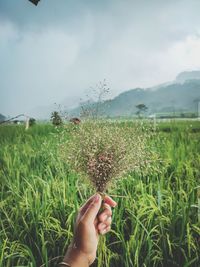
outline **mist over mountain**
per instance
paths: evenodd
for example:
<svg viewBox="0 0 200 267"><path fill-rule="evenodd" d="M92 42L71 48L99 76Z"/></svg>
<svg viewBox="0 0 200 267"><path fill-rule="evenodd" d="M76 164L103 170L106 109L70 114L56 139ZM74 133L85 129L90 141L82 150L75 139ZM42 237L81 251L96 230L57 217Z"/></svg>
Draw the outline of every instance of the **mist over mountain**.
<svg viewBox="0 0 200 267"><path fill-rule="evenodd" d="M183 83L189 80L200 80L200 71L188 71L186 72L181 72L178 76L177 74L176 81L176 82L181 83Z"/></svg>
<svg viewBox="0 0 200 267"><path fill-rule="evenodd" d="M125 91L112 99L100 103L99 108L100 114L111 117L124 116L136 116L137 108L135 107L139 104L143 104L147 106L147 111L145 115L173 113L190 113L197 114L198 106L198 101L200 101L200 71L191 71L187 72L182 72L178 74L175 80L149 88L136 88ZM45 106L39 106L25 113L37 119L45 119L50 120L51 112L55 110L61 110L68 113L71 116L80 116L81 108L80 103L79 105L80 100L78 97L74 98L70 98L70 96L66 96L66 98L60 103ZM3 114L0 119L4 120L7 114ZM94 106L97 104L93 102L89 105ZM87 102L84 103L85 107L87 108Z"/></svg>
<svg viewBox="0 0 200 267"><path fill-rule="evenodd" d="M136 106L141 103L146 105L148 107L147 114L176 113L197 113L197 102L200 101L200 71L191 71L189 72L183 72L177 75L176 80L173 82L166 83L155 87L146 89L140 88L131 89L120 94L114 98L109 101L106 101L100 105L100 109L104 112L104 115L113 117L118 116L135 116L137 110ZM80 115L80 107L79 107L70 111L71 115L78 116Z"/></svg>

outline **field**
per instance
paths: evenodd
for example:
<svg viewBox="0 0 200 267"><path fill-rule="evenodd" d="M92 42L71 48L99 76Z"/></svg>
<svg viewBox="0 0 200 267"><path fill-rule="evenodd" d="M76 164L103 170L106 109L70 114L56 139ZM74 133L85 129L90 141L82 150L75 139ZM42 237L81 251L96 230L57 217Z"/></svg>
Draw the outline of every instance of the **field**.
<svg viewBox="0 0 200 267"><path fill-rule="evenodd" d="M159 174L156 172L142 177L131 172L125 179L119 181L116 186L110 193L119 204L113 212L112 230L106 237L101 239L101 245L98 252L98 258L93 266L104 267L149 267L153 266L176 267L200 267L200 122L196 121L179 122L173 121L166 123L160 123L157 127L157 136L160 141L156 143L163 159L167 162L166 167L161 170ZM59 130L50 125L35 125L26 132L23 126L5 125L0 126L0 267L27 266L31 267L48 266L55 266L60 261L65 250L71 239L73 230L73 223L78 207L94 192L76 175L71 172L67 165L60 160L57 148L57 140L55 136Z"/></svg>

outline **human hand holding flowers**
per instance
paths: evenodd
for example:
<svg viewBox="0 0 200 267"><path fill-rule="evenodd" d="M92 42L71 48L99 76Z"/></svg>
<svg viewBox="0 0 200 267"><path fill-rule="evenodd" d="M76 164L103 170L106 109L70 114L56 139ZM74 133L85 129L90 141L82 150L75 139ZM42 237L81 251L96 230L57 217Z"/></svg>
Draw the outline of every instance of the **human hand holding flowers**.
<svg viewBox="0 0 200 267"><path fill-rule="evenodd" d="M111 207L115 207L117 204L113 199L105 195L103 205L102 203L102 199L99 194L95 194L83 205L79 211L76 221L75 226L74 237L72 242L68 249L61 266L67 266L63 264L65 263L69 264L69 266L74 267L78 266L81 267L85 267L91 265L94 261L96 257L96 253L98 244L99 234L105 234L110 231L111 227L111 223L112 219L111 218L112 214ZM100 208L102 208L102 212L99 213Z"/></svg>

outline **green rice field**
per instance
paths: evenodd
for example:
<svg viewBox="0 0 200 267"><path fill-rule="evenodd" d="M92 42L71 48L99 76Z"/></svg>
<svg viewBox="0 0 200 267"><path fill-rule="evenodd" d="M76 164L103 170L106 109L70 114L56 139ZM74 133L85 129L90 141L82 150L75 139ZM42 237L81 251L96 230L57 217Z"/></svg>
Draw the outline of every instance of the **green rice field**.
<svg viewBox="0 0 200 267"><path fill-rule="evenodd" d="M101 238L97 258L93 266L104 267L152 267L156 266L171 267L200 267L200 121L188 121L182 122L172 121L170 122L160 122L157 126L155 138L155 144L162 158L166 164L160 171L146 175L138 175L134 172L119 180L109 194L119 203L113 212L112 230L106 236ZM24 266L28 267L57 266L71 240L73 231L73 223L78 209L94 191L75 174L69 168L60 158L58 147L58 139L60 128L56 128L49 124L37 124L26 131L23 125L0 125L0 267Z"/></svg>

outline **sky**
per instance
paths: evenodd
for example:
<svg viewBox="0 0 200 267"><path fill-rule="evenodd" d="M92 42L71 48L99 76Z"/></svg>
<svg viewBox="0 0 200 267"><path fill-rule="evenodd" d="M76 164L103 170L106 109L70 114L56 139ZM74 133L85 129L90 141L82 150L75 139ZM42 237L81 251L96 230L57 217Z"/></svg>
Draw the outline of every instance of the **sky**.
<svg viewBox="0 0 200 267"><path fill-rule="evenodd" d="M53 107L55 102L66 107L71 107L79 103L80 99L85 97L99 82L105 79L110 91L109 97L113 97L124 91L137 87L148 88L163 83L174 80L177 74L183 71L200 69L200 18L199 14L200 0L136 0L45 0L41 0L37 7L27 0L0 0L0 113L11 116L23 113L30 115L34 115Z"/></svg>

